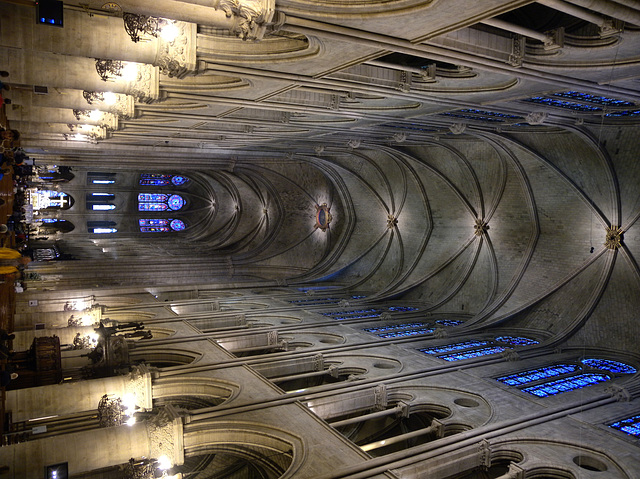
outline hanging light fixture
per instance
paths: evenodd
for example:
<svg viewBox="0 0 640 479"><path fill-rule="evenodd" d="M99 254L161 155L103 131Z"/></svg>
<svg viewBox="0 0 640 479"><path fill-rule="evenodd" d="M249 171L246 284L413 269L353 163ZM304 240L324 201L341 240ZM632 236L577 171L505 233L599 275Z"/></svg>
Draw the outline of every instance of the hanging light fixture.
<svg viewBox="0 0 640 479"><path fill-rule="evenodd" d="M142 38L139 36L144 34L156 37L158 32L159 27L158 23L159 19L155 17L137 14L125 12L123 14L124 28L131 38L133 42L137 43Z"/></svg>
<svg viewBox="0 0 640 479"><path fill-rule="evenodd" d="M96 59L96 70L101 79L106 82L116 77L120 76L123 68L123 62L117 60L101 59Z"/></svg>

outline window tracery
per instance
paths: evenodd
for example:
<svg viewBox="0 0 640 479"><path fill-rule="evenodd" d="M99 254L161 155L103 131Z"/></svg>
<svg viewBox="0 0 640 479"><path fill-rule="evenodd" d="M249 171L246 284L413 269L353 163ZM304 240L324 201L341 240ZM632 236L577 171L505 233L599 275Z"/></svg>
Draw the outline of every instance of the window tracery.
<svg viewBox="0 0 640 479"><path fill-rule="evenodd" d="M145 219L139 219L139 227L141 232L168 232L181 231L186 228L186 224L181 219L161 218L149 218Z"/></svg>
<svg viewBox="0 0 640 479"><path fill-rule="evenodd" d="M176 211L181 209L186 203L186 202L182 196L175 194L171 195L158 193L140 193L138 196L138 211L164 211L169 210Z"/></svg>
<svg viewBox="0 0 640 479"><path fill-rule="evenodd" d="M619 430L633 436L640 438L640 415L637 415L621 420L609 425L609 427Z"/></svg>
<svg viewBox="0 0 640 479"><path fill-rule="evenodd" d="M630 365L617 361L598 358L585 358L574 364L569 363L559 364L534 369L496 378L500 382L512 386L520 386L543 381L521 389L525 392L540 397L546 397L581 388L613 379L613 375L637 373L637 369ZM598 372L585 372L585 368L599 370ZM547 380L564 375L568 376L547 381Z"/></svg>
<svg viewBox="0 0 640 479"><path fill-rule="evenodd" d="M139 184L143 186L169 186L167 185L180 186L185 185L191 180L185 176L179 175L164 174L148 173L143 173L140 177Z"/></svg>

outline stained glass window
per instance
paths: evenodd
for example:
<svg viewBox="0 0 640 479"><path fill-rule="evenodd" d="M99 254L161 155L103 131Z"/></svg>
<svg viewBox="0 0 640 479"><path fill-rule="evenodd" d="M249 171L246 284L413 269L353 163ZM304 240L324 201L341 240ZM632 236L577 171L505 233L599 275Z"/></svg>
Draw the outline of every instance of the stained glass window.
<svg viewBox="0 0 640 479"><path fill-rule="evenodd" d="M522 389L525 392L540 397L546 397L586 387L610 380L609 376L602 374L585 373L566 378Z"/></svg>
<svg viewBox="0 0 640 479"><path fill-rule="evenodd" d="M581 363L589 367L594 369L598 369L610 372L616 374L632 374L637 372L636 368L621 362L610 360L591 358L581 360Z"/></svg>
<svg viewBox="0 0 640 479"><path fill-rule="evenodd" d="M141 174L139 184L145 186L166 186L170 185L179 186L189 183L190 179L184 176L179 175L161 174Z"/></svg>
<svg viewBox="0 0 640 479"><path fill-rule="evenodd" d="M448 361L455 361L467 359L504 352L507 348L499 346L492 346L494 347L483 348L466 351L444 355L436 356L439 358Z"/></svg>
<svg viewBox="0 0 640 479"><path fill-rule="evenodd" d="M487 122L504 122L505 119L522 119L522 117L513 115L490 111L475 109L461 109L456 111L440 113L440 115Z"/></svg>
<svg viewBox="0 0 640 479"><path fill-rule="evenodd" d="M339 298L308 298L310 299L294 300L290 300L289 303L294 304L305 305L303 306L309 305L313 305L334 304L338 303L342 300Z"/></svg>
<svg viewBox="0 0 640 479"><path fill-rule="evenodd" d="M593 106L572 102L559 100L551 98L543 97L538 96L523 100L525 101L549 106L578 111L589 111L593 112L597 111L601 111L601 108Z"/></svg>
<svg viewBox="0 0 640 479"><path fill-rule="evenodd" d="M162 211L171 210L175 211L180 209L187 203L181 196L176 194L172 195L155 193L142 193L138 195L138 211Z"/></svg>
<svg viewBox="0 0 640 479"><path fill-rule="evenodd" d="M555 96L585 101L602 105L617 106L632 106L635 104L633 102L612 98L595 95L588 94L575 91L568 91L566 92L556 93L552 95Z"/></svg>
<svg viewBox="0 0 640 479"><path fill-rule="evenodd" d="M640 116L640 110L623 110L625 111L620 111L610 112L605 114L606 117L633 117Z"/></svg>
<svg viewBox="0 0 640 479"><path fill-rule="evenodd" d="M116 226L116 222L112 221L87 221L87 228L90 233L98 234L113 233L117 232Z"/></svg>
<svg viewBox="0 0 640 479"><path fill-rule="evenodd" d="M535 340L523 337L504 336L500 336L495 338L497 341L513 345L532 345L540 343Z"/></svg>
<svg viewBox="0 0 640 479"><path fill-rule="evenodd" d="M507 385L516 386L525 384L540 380L546 379L578 371L580 367L574 364L559 364L552 366L529 370L514 374L497 378L497 380Z"/></svg>
<svg viewBox="0 0 640 479"><path fill-rule="evenodd" d="M384 332L389 331L409 328L413 328L427 326L429 323L419 322L410 322L412 323L407 323L396 325L392 325L380 326L368 328L363 329L364 331L372 333Z"/></svg>
<svg viewBox="0 0 640 479"><path fill-rule="evenodd" d="M388 308L390 310L388 311L401 312L416 311L419 309L414 307L400 306L393 306Z"/></svg>
<svg viewBox="0 0 640 479"><path fill-rule="evenodd" d="M112 210L116 208L116 206L112 204L91 204L91 209L95 211L101 211Z"/></svg>
<svg viewBox="0 0 640 479"><path fill-rule="evenodd" d="M433 355L454 351L468 349L474 347L489 345L489 341L480 340L482 341L466 341L464 342L445 345L428 348L419 349L422 353Z"/></svg>
<svg viewBox="0 0 640 479"><path fill-rule="evenodd" d="M331 317L337 320L353 319L376 318L381 315L382 311L378 309L361 309L363 310L342 311L325 313L321 313L322 315Z"/></svg>
<svg viewBox="0 0 640 479"><path fill-rule="evenodd" d="M181 220L177 219L157 218L152 219L139 219L140 232L166 232L181 231L185 229L187 225Z"/></svg>
<svg viewBox="0 0 640 479"><path fill-rule="evenodd" d="M376 334L379 337L385 339L390 338L394 338L407 337L424 334L430 334L434 332L434 328L419 328L417 329L410 329L406 330L394 331L383 333Z"/></svg>
<svg viewBox="0 0 640 479"><path fill-rule="evenodd" d="M463 321L459 320L450 320L446 319L448 320L437 320L436 323L441 325L444 326L451 327L463 324Z"/></svg>
<svg viewBox="0 0 640 479"><path fill-rule="evenodd" d="M628 434L636 437L640 437L640 415L636 415L611 424L609 427L617 429Z"/></svg>

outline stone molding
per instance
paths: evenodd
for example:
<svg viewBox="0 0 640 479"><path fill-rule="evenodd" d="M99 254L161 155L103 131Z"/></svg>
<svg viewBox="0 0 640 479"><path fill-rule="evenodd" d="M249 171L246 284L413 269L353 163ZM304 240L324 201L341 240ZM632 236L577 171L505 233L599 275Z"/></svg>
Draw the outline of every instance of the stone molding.
<svg viewBox="0 0 640 479"><path fill-rule="evenodd" d="M232 18L237 21L231 31L243 40L249 40L256 41L262 39L266 31L267 26L271 21L275 12L275 0L216 0L213 5L214 9L223 11L227 18Z"/></svg>
<svg viewBox="0 0 640 479"><path fill-rule="evenodd" d="M163 455L169 457L173 465L180 465L184 463L184 450L183 427L182 420L176 411L170 404L163 407L155 417L145 423L149 439L149 447L150 457L157 459Z"/></svg>
<svg viewBox="0 0 640 479"><path fill-rule="evenodd" d="M141 364L132 368L128 380L125 384L125 394L132 394L135 398L136 405L143 409L149 410L153 408L152 383L152 374L148 367L144 364Z"/></svg>
<svg viewBox="0 0 640 479"><path fill-rule="evenodd" d="M158 38L156 58L153 65L158 67L161 73L171 77L182 78L189 74L193 73L197 70L196 49L197 24L175 21L174 26L178 29L179 33L173 41L167 42L160 37Z"/></svg>

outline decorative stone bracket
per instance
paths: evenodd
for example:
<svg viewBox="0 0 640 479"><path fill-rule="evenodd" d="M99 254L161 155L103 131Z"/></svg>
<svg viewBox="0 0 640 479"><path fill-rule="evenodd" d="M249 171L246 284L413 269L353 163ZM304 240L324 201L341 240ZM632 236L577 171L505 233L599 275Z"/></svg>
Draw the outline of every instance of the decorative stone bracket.
<svg viewBox="0 0 640 479"><path fill-rule="evenodd" d="M262 39L266 31L267 26L272 21L275 11L275 0L215 0L213 5L214 9L223 11L227 18L234 18L236 21L235 26L230 30L234 33L241 39L254 41Z"/></svg>
<svg viewBox="0 0 640 479"><path fill-rule="evenodd" d="M162 408L156 417L146 423L147 431L149 439L149 447L150 457L157 458L163 456L167 456L171 461L172 465L180 465L184 463L184 449L183 426L182 420L175 409L170 404Z"/></svg>

